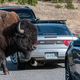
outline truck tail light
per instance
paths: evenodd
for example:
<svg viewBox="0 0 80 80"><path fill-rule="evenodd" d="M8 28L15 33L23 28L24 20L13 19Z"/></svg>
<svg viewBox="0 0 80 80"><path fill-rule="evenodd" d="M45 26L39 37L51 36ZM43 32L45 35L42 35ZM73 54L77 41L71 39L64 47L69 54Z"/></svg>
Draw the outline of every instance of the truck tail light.
<svg viewBox="0 0 80 80"><path fill-rule="evenodd" d="M69 46L69 45L71 42L71 40L64 40L64 44L67 46Z"/></svg>

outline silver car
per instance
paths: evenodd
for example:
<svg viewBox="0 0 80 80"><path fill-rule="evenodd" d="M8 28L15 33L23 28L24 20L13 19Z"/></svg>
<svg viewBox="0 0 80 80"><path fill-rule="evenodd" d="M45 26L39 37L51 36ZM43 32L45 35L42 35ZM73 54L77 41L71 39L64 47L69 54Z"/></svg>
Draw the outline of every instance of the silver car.
<svg viewBox="0 0 80 80"><path fill-rule="evenodd" d="M37 37L36 48L35 50L31 52L31 56L30 54L31 59L30 61L32 66L35 66L39 64L37 63L43 64L48 61L53 61L60 62L64 61L65 55L65 54L70 43L72 41L77 39L78 38L74 36L70 31L65 23L64 19L63 21L58 20L60 21L40 21L42 22L35 23L38 33Z"/></svg>

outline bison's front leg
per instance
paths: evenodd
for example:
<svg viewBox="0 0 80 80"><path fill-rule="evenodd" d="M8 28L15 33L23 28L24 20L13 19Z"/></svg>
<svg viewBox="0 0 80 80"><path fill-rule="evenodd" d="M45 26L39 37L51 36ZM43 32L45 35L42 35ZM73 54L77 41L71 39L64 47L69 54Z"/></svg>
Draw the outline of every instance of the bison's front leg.
<svg viewBox="0 0 80 80"><path fill-rule="evenodd" d="M6 75L10 73L9 72L7 68L6 62L6 58L4 53L1 49L0 52L0 60L1 68L3 69L3 73Z"/></svg>
<svg viewBox="0 0 80 80"><path fill-rule="evenodd" d="M8 67L7 69L6 63L6 59L4 59L1 64L1 66L3 70L4 75L5 75L9 74Z"/></svg>

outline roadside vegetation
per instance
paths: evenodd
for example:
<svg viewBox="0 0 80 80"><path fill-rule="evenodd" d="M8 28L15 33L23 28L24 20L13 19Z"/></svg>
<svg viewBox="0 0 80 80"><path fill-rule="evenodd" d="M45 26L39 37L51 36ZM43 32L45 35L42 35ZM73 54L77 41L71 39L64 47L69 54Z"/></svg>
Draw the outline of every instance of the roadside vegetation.
<svg viewBox="0 0 80 80"><path fill-rule="evenodd" d="M66 3L65 6L65 8L70 9L75 9L75 8L73 4L73 0L52 0L53 3L58 3L54 6L57 8L62 8L62 4L59 3Z"/></svg>
<svg viewBox="0 0 80 80"><path fill-rule="evenodd" d="M70 9L75 9L74 5L73 4L73 0L41 0L42 1L51 1L52 3L56 3L55 8L62 8L62 3L66 3L65 6L65 8ZM16 2L17 4L26 5L24 4L29 4L35 6L36 6L36 5L38 2L38 0L0 0L0 2L1 4L7 2ZM40 1L40 0L39 0L39 1Z"/></svg>
<svg viewBox="0 0 80 80"><path fill-rule="evenodd" d="M38 2L38 0L0 0L0 2L1 4L7 2L16 2L17 4L26 5L24 4L29 4L35 6Z"/></svg>
<svg viewBox="0 0 80 80"><path fill-rule="evenodd" d="M64 6L68 9L75 9L73 3L72 4L73 0L66 0L67 5Z"/></svg>
<svg viewBox="0 0 80 80"><path fill-rule="evenodd" d="M62 8L63 6L62 5L57 3L55 6L55 8Z"/></svg>

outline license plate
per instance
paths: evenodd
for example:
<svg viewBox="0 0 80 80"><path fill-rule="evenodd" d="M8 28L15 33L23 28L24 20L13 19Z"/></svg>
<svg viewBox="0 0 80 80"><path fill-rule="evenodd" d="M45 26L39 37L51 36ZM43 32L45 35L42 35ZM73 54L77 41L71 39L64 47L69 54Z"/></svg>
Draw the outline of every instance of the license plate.
<svg viewBox="0 0 80 80"><path fill-rule="evenodd" d="M46 53L45 54L45 58L48 59L57 59L56 53L57 54L56 52L48 52Z"/></svg>

